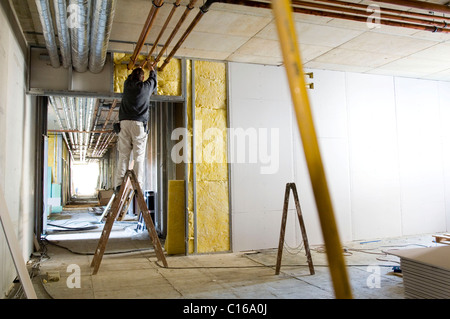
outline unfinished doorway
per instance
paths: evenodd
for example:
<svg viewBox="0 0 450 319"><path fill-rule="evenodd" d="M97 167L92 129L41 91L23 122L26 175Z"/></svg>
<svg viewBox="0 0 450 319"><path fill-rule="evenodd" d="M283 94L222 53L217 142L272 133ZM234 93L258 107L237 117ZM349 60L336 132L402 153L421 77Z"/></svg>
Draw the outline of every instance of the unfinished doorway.
<svg viewBox="0 0 450 319"><path fill-rule="evenodd" d="M72 196L83 196L94 197L97 195L99 180L99 174L100 170L98 161L91 161L89 162L74 162L72 166L72 188L73 192Z"/></svg>
<svg viewBox="0 0 450 319"><path fill-rule="evenodd" d="M167 210L168 184L169 180L185 180L185 166L184 162L178 163L174 162L171 155L173 147L179 142L178 136L173 137L173 131L177 128L184 127L184 119L185 115L183 102L162 101L152 101L150 106L149 115L149 130L147 150L146 189L146 195L153 196L154 214L154 221L157 232L164 238L167 234Z"/></svg>

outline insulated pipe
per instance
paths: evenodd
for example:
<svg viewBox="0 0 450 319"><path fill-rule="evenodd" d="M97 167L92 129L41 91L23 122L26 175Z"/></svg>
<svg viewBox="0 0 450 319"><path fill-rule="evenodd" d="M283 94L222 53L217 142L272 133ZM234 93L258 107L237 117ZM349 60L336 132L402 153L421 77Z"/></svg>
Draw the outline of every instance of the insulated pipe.
<svg viewBox="0 0 450 319"><path fill-rule="evenodd" d="M96 129L99 117L100 117L101 111L103 107L103 106L98 98L96 104L96 112L94 111L96 115L94 120L93 123L91 132L94 133L100 133L100 131L96 131ZM96 134L92 134L90 140L89 144L89 148L92 148L92 144L94 139L94 135Z"/></svg>
<svg viewBox="0 0 450 319"><path fill-rule="evenodd" d="M187 29L177 43L163 63L159 68L159 70L163 70L173 57L178 49L180 48L182 44L186 39L201 19L205 13L207 13L211 5L216 2L222 2L218 0L208 0L200 9L198 13ZM156 64L159 60L159 55L158 57L153 64Z"/></svg>
<svg viewBox="0 0 450 319"><path fill-rule="evenodd" d="M336 298L341 299L348 299L352 298L352 294L349 282L341 245L325 174L315 129L304 78L300 51L297 44L297 39L290 0L273 0L272 5L287 75L298 126L301 138L318 211L328 260Z"/></svg>
<svg viewBox="0 0 450 319"><path fill-rule="evenodd" d="M54 68L58 68L61 66L56 41L52 17L48 0L36 0L35 2L36 4L43 31L46 46L50 59L51 64Z"/></svg>
<svg viewBox="0 0 450 319"><path fill-rule="evenodd" d="M94 98L91 98L87 99L87 110L86 129L87 133L85 133L86 135L85 148L85 157L87 156L87 152L89 147L92 134L91 131L92 123L92 119L94 111L94 104L95 100Z"/></svg>
<svg viewBox="0 0 450 319"><path fill-rule="evenodd" d="M75 113L74 98L70 98L69 100L68 98L69 109L71 116L71 126L74 130L77 126L77 118ZM77 134L73 134L75 145L74 149L76 149L78 144L78 138Z"/></svg>
<svg viewBox="0 0 450 319"><path fill-rule="evenodd" d="M72 59L74 69L78 72L83 72L87 71L88 67L90 37L90 15L91 1L87 0L70 0L69 12L71 19L70 31L71 35Z"/></svg>
<svg viewBox="0 0 450 319"><path fill-rule="evenodd" d="M62 121L56 106L56 102L53 96L50 96L49 99L50 99L50 103L56 115L59 125L62 128L60 129L64 129L64 127L62 123ZM66 143L68 147L70 153L72 153L72 151L70 148L70 146L67 140L66 133L64 132L63 131L62 136Z"/></svg>
<svg viewBox="0 0 450 319"><path fill-rule="evenodd" d="M63 67L67 68L71 67L72 62L71 51L71 43L69 31L67 23L67 0L53 0L53 4L55 16L55 20L58 32L58 37L60 46L59 47L61 55Z"/></svg>
<svg viewBox="0 0 450 319"><path fill-rule="evenodd" d="M109 41L110 36L115 12L116 0L96 0L94 9L91 30L91 38L89 62L89 70L94 73L99 73L103 70L106 59Z"/></svg>
<svg viewBox="0 0 450 319"><path fill-rule="evenodd" d="M146 60L142 66L143 68L146 64L150 63L151 57L159 42L166 29L176 10L180 5L181 0L177 0L174 4L160 32L151 49Z"/></svg>
<svg viewBox="0 0 450 319"><path fill-rule="evenodd" d="M128 65L129 70L133 69L134 66L137 58L140 53L152 26L159 9L163 4L165 0L160 0L156 3L155 4L155 0L153 0L152 3L153 4L145 23L135 49Z"/></svg>
<svg viewBox="0 0 450 319"><path fill-rule="evenodd" d="M166 42L164 46L161 50L158 55L155 59L153 63L153 67L155 67L164 53L164 52L167 48L173 39L183 23L187 17L194 7L195 4L197 0L190 0L190 1L185 10L183 14L172 32ZM151 58L149 57L146 59L148 60Z"/></svg>
<svg viewBox="0 0 450 319"><path fill-rule="evenodd" d="M67 108L67 98L63 97L62 97L60 98L59 98L62 108L63 109L65 118L66 126L67 129L70 130L72 129L71 124L69 118L69 114ZM72 132L69 132L69 138L71 142L73 148L74 143L73 136Z"/></svg>

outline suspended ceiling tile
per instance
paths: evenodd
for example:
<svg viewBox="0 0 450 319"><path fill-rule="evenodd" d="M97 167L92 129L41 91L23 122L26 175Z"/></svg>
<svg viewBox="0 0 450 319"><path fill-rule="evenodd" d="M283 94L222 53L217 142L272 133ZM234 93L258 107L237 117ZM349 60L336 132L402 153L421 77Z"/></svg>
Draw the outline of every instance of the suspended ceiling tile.
<svg viewBox="0 0 450 319"><path fill-rule="evenodd" d="M272 21L272 17L263 17L244 14L230 13L225 14L221 12L211 10L207 13L206 13L195 28L196 31L205 32L251 37L267 26Z"/></svg>
<svg viewBox="0 0 450 319"><path fill-rule="evenodd" d="M110 39L113 40L117 40L130 41L137 42L138 39L142 30L142 25L135 24L131 23L119 22L115 22L112 27ZM151 34L154 33L153 31Z"/></svg>
<svg viewBox="0 0 450 319"><path fill-rule="evenodd" d="M366 31L370 30L370 29L366 23L364 22L355 21L342 19L332 19L326 24L329 26L338 27L348 29L358 30L362 31Z"/></svg>
<svg viewBox="0 0 450 319"><path fill-rule="evenodd" d="M416 38L429 40L436 41L440 41L438 42L445 41L449 41L450 39L450 34L448 33L437 32L423 31L418 31L413 34L413 36Z"/></svg>
<svg viewBox="0 0 450 319"><path fill-rule="evenodd" d="M438 60L447 61L449 60L450 52L450 43L438 43L433 46L410 55L412 57L427 59L434 59Z"/></svg>
<svg viewBox="0 0 450 319"><path fill-rule="evenodd" d="M396 60L399 58L398 56L368 52L361 51L357 50L340 48L335 48L318 57L313 60L314 62L345 65L352 66L374 68Z"/></svg>
<svg viewBox="0 0 450 319"><path fill-rule="evenodd" d="M439 60L435 60L420 58L410 57L406 57L392 62L380 67L372 71L376 73L382 72L384 74L388 73L394 75L398 75L416 77L421 77L439 72L445 71L450 68L450 62L444 62Z"/></svg>
<svg viewBox="0 0 450 319"><path fill-rule="evenodd" d="M141 30L145 21L152 6L152 1L140 0L127 1L125 0L117 0L116 5L114 17L114 23L118 22L127 23L133 23L141 25Z"/></svg>
<svg viewBox="0 0 450 319"><path fill-rule="evenodd" d="M258 38L252 38L238 49L236 52L237 54L248 55L253 55L267 57L274 57L281 58L282 56L280 48L278 41L271 40Z"/></svg>
<svg viewBox="0 0 450 319"><path fill-rule="evenodd" d="M304 66L305 68L316 69L331 70L335 71L356 72L362 73L370 71L371 69L370 67L364 66L347 65L337 64L322 62L318 62L315 60L305 63Z"/></svg>
<svg viewBox="0 0 450 319"><path fill-rule="evenodd" d="M294 13L294 15L293 16L295 21L302 22L306 22L316 24L325 24L329 23L329 21L333 20L333 18L325 17L310 15L299 13Z"/></svg>
<svg viewBox="0 0 450 319"><path fill-rule="evenodd" d="M255 35L256 37L270 40L274 40L278 41L278 37L277 30L275 22L272 21L272 22L267 25L259 32Z"/></svg>
<svg viewBox="0 0 450 319"><path fill-rule="evenodd" d="M240 47L247 42L248 38L246 37L226 35L216 34L201 32L193 31L182 45L182 48L186 48L196 50L214 51L223 52L233 53Z"/></svg>
<svg viewBox="0 0 450 319"><path fill-rule="evenodd" d="M305 23L301 23L297 22L296 24L297 36L300 43L333 47L338 46L360 35L364 31L357 30L353 30L329 26L321 25L314 25Z"/></svg>
<svg viewBox="0 0 450 319"><path fill-rule="evenodd" d="M436 42L427 40L423 40L410 37L378 33L368 31L341 45L341 48L360 50L370 52L394 55L399 56L406 56L427 48L436 44Z"/></svg>
<svg viewBox="0 0 450 319"><path fill-rule="evenodd" d="M262 8L252 8L240 5L227 4L221 3L215 3L211 6L210 10L219 11L226 13L230 12L233 13L238 13L248 15L252 15L266 17L273 17L272 11L270 9Z"/></svg>
<svg viewBox="0 0 450 319"><path fill-rule="evenodd" d="M229 56L226 60L232 62L237 62L250 63L268 65L281 65L283 62L282 58L271 57L263 56L251 55L247 55L239 53L233 53L233 54Z"/></svg>
<svg viewBox="0 0 450 319"><path fill-rule="evenodd" d="M435 73L425 76L423 77L426 79L444 81L450 81L450 69L448 69L443 71Z"/></svg>
<svg viewBox="0 0 450 319"><path fill-rule="evenodd" d="M418 30L404 27L397 27L385 25L381 25L377 28L373 28L367 31L370 31L376 33L387 34L391 35L408 36L412 36L418 32L416 31Z"/></svg>
<svg viewBox="0 0 450 319"><path fill-rule="evenodd" d="M320 46L316 45L302 44L298 47L300 48L301 56L303 63L313 60L318 57L333 49L332 47Z"/></svg>
<svg viewBox="0 0 450 319"><path fill-rule="evenodd" d="M194 49L190 48L181 48L177 51L176 56L194 58L203 59L214 60L225 61L229 55L229 52L222 52L211 50Z"/></svg>

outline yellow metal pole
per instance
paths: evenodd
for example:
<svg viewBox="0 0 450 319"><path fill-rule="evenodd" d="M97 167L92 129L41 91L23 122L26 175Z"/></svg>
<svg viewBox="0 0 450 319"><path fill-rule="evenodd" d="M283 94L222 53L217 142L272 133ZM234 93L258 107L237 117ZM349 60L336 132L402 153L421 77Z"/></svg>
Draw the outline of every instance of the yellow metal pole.
<svg viewBox="0 0 450 319"><path fill-rule="evenodd" d="M294 24L291 4L290 0L272 0L272 7L276 22L281 47L294 107L302 141L305 155L318 211L332 280L336 298L341 299L351 299L352 295L338 232L321 157L307 92L304 77L299 48L297 44L297 38Z"/></svg>

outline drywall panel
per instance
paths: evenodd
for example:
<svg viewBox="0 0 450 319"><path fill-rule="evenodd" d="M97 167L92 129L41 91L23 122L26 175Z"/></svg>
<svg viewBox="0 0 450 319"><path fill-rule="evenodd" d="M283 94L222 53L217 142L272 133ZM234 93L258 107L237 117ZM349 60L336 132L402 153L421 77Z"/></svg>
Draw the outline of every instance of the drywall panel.
<svg viewBox="0 0 450 319"><path fill-rule="evenodd" d="M34 126L36 114L33 107L33 98L26 95L26 52L23 52L10 25L8 17L4 10L5 6L0 4L0 65L2 65L2 71L0 76L0 182L5 192L6 202L14 229L17 235L24 259L28 260L33 248L32 242L33 230L34 206ZM17 274L2 230L0 230L0 287L2 295L10 287Z"/></svg>
<svg viewBox="0 0 450 319"><path fill-rule="evenodd" d="M306 81L314 83L314 89L307 90L313 114L317 134L319 138L347 138L347 117L345 72L338 72L319 70L305 70L305 72L310 72L314 75L312 79L306 77Z"/></svg>
<svg viewBox="0 0 450 319"><path fill-rule="evenodd" d="M313 78L306 81L314 83L314 89L307 91L312 111L322 159L339 234L342 240L351 240L352 231L349 174L349 156L348 152L346 90L345 73L321 70L304 70L313 73ZM298 185L300 197L310 242L315 244L323 242L320 223L308 170L306 164L303 147L295 118L293 122L294 146L294 158L295 180Z"/></svg>
<svg viewBox="0 0 450 319"><path fill-rule="evenodd" d="M440 112L440 124L442 135L443 162L444 180L445 201L446 219L446 230L450 229L450 195L448 192L450 189L450 127L449 123L450 115L450 82L438 82L439 102Z"/></svg>
<svg viewBox="0 0 450 319"><path fill-rule="evenodd" d="M360 239L393 236L401 236L400 191L400 185L397 140L397 128L395 108L395 94L393 77L384 76L376 76L352 73L346 73L346 84L348 115L348 129L350 160L353 239Z"/></svg>
<svg viewBox="0 0 450 319"><path fill-rule="evenodd" d="M446 231L445 222L444 176L443 162L442 141L441 134L438 91L438 82L403 78L395 78L396 108L398 136L399 164L401 189L402 228L403 235L442 231Z"/></svg>
<svg viewBox="0 0 450 319"><path fill-rule="evenodd" d="M292 113L286 87L285 77L283 68L234 63L230 63L230 117L231 125L230 138L231 148L230 159L232 166L232 208L233 249L237 251L253 248L264 248L277 247L280 229L285 187L286 183L293 181L292 158ZM295 238L294 223L288 223L289 234L286 239L291 241Z"/></svg>

